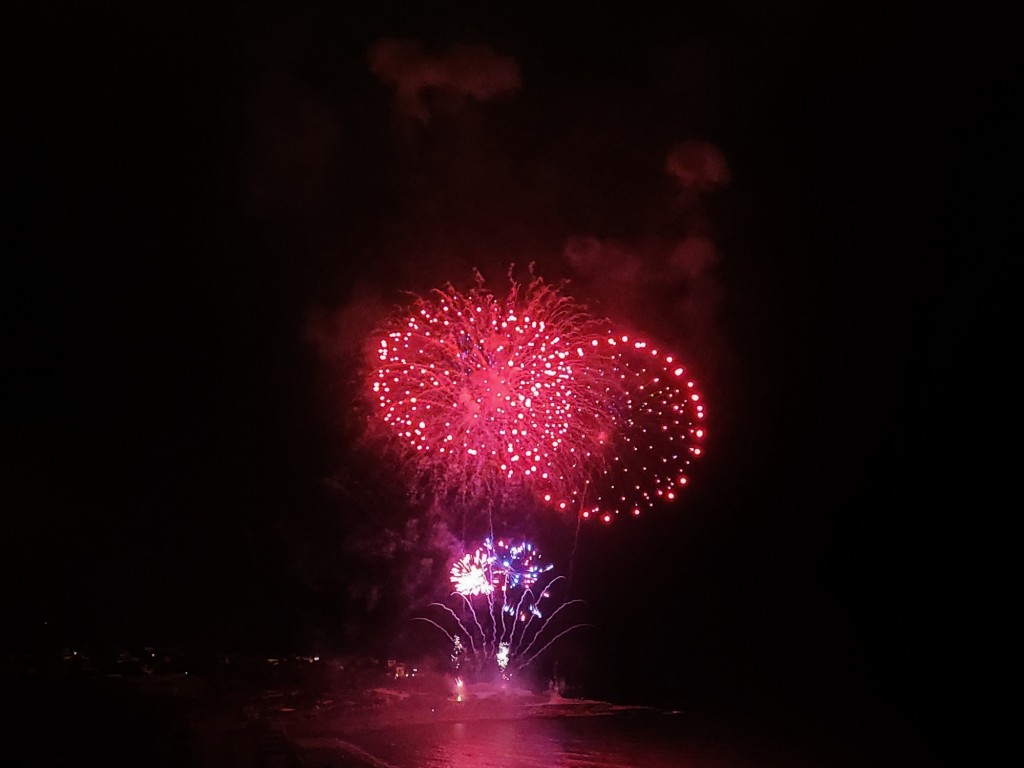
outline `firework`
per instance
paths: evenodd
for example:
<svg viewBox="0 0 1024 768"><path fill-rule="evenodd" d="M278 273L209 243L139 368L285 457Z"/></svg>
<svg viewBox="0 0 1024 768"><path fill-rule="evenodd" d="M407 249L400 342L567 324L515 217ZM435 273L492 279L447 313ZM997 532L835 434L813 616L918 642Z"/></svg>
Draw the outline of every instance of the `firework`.
<svg viewBox="0 0 1024 768"><path fill-rule="evenodd" d="M552 507L607 521L624 512L635 515L657 503L674 500L688 481L688 468L702 452L704 407L694 381L670 355L662 355L648 342L614 332L609 321L593 317L585 308L538 278L525 285L512 281L507 295L499 297L485 288L478 273L476 287L466 292L439 288L384 323L373 346L369 389L374 407L376 434L399 455L414 484L425 483L436 498L455 493L472 500L498 500L513 489L522 489Z"/></svg>
<svg viewBox="0 0 1024 768"><path fill-rule="evenodd" d="M458 489L467 496L480 498L509 487L523 487L567 497L593 473L609 427L608 408L615 400L620 382L613 374L613 350L601 342L607 325L589 315L585 309L538 278L524 286L513 281L507 295L500 298L484 288L479 275L477 287L463 294L450 287L415 300L410 310L393 317L381 330L374 353L370 387L376 406L376 422L390 447L398 451L410 472L441 490Z"/></svg>
<svg viewBox="0 0 1024 768"><path fill-rule="evenodd" d="M546 617L539 606L552 598L552 587L565 577L555 576L542 587L537 586L540 576L553 568L551 564L541 564L539 551L531 543L486 539L479 549L456 560L451 567L455 608L442 603L432 603L430 607L442 610L448 626L428 617L416 617L442 630L453 644L452 660L456 669L466 668L479 673L497 670L504 678L526 667L555 640L573 629L586 625L576 624L551 634L552 621L567 607L583 601L573 600L560 604Z"/></svg>
<svg viewBox="0 0 1024 768"><path fill-rule="evenodd" d="M489 594L495 588L491 581L491 568L493 557L486 549L481 548L471 555L467 553L453 564L450 570L452 583L459 594L466 595Z"/></svg>
<svg viewBox="0 0 1024 768"><path fill-rule="evenodd" d="M672 355L663 355L647 342L620 335L616 340L615 372L622 383L619 399L611 410L615 426L608 432L612 436L605 451L606 460L599 467L592 482L574 490L567 499L546 498L560 508L577 507L584 518L600 519L606 522L623 513L635 516L659 503L674 502L688 484L691 465L703 455L705 409L695 381Z"/></svg>
<svg viewBox="0 0 1024 768"><path fill-rule="evenodd" d="M502 601L502 610L513 613L508 598L512 592L535 585L541 574L553 569L553 565L540 563L540 554L538 549L528 541L517 542L512 540L486 538L481 547L471 554L467 553L453 563L450 570L450 579L457 593L465 596L488 595L497 592Z"/></svg>
<svg viewBox="0 0 1024 768"><path fill-rule="evenodd" d="M531 586L536 583L540 575L552 569L552 564L539 564L540 553L532 544L525 541L518 543L501 539L493 543L491 539L486 539L485 544L493 554L491 568L493 582L501 581L501 586L505 589Z"/></svg>

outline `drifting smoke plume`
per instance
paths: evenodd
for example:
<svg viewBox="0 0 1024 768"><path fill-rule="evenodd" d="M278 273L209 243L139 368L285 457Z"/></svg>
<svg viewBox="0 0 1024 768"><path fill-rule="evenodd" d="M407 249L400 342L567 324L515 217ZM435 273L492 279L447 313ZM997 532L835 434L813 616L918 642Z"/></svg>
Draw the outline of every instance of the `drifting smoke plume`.
<svg viewBox="0 0 1024 768"><path fill-rule="evenodd" d="M520 88L520 77L517 63L513 58L495 53L490 47L482 44L454 45L443 53L435 55L427 54L419 42L385 38L372 45L369 54L370 70L383 82L395 87L396 106L401 113L426 123L431 115L428 95L432 92L470 98L482 103L512 93Z"/></svg>

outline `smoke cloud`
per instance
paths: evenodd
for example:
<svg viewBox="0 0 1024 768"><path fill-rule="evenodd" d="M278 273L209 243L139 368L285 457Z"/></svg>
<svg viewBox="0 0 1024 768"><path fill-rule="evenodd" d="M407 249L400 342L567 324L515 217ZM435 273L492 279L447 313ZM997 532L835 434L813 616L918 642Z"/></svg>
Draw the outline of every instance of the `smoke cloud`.
<svg viewBox="0 0 1024 768"><path fill-rule="evenodd" d="M712 142L691 140L674 145L665 156L665 169L680 191L675 201L665 201L663 224L660 230L631 239L604 237L591 234L570 236L562 253L575 274L574 283L584 289L605 311L635 334L647 331L661 336L660 342L681 345L675 353L700 359L700 369L709 377L729 352L718 333L718 315L723 295L716 272L721 257L714 239L714 219L708 212L707 197L729 183L730 171L722 152Z"/></svg>
<svg viewBox="0 0 1024 768"><path fill-rule="evenodd" d="M397 39L382 39L373 45L368 53L371 71L383 82L395 88L396 108L400 113L425 123L430 119L430 106L428 96L431 92L470 98L480 102L486 102L516 92L520 87L520 76L517 62L511 57L500 55L484 44L468 44L454 45L442 53L434 55L427 53L419 42Z"/></svg>
<svg viewBox="0 0 1024 768"><path fill-rule="evenodd" d="M709 141L689 140L678 144L670 151L666 159L666 169L677 180L681 187L688 190L709 191L726 185L730 180L729 168L721 151Z"/></svg>

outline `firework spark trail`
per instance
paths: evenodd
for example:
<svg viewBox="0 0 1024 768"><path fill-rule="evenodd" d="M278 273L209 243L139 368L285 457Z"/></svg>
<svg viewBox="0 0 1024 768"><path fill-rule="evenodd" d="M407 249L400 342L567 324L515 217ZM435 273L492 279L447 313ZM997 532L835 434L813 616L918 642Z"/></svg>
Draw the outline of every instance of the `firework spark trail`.
<svg viewBox="0 0 1024 768"><path fill-rule="evenodd" d="M552 569L554 565L539 563L540 553L531 542L500 539L491 536L484 539L482 546L471 554L467 553L455 561L450 570L450 580L455 586L456 592L468 600L469 596L486 595L491 627L491 647L498 646L514 637L517 622L522 623L524 602L531 617L539 614L532 586L542 574ZM517 601L512 593L520 592ZM500 606L495 598L500 594ZM498 623L500 618L500 636Z"/></svg>
<svg viewBox="0 0 1024 768"><path fill-rule="evenodd" d="M491 648L495 649L499 646L499 642L497 622L498 620L495 615L495 603L493 593L487 596L488 607L491 623ZM497 615L503 620L504 616L503 612L499 610ZM504 592L502 596L504 600Z"/></svg>
<svg viewBox="0 0 1024 768"><path fill-rule="evenodd" d="M520 664L516 665L515 669L520 670L526 668L530 664L551 645L563 636L576 629L587 627L593 625L585 623L573 625L561 631L550 640L535 653Z"/></svg>
<svg viewBox="0 0 1024 768"><path fill-rule="evenodd" d="M481 636L484 647L484 653L487 653L486 634L483 627L480 623L476 612L467 596L456 592L452 595L458 594L463 600ZM474 655L476 652L476 647L472 636L462 623L462 621L456 617L460 627L467 635L470 641ZM455 616L454 611L440 603L433 603L433 605L443 605L454 618Z"/></svg>
<svg viewBox="0 0 1024 768"><path fill-rule="evenodd" d="M476 552L456 559L451 568L451 580L457 587L450 597L459 598L464 614L468 612L472 621L465 621L447 604L435 602L427 606L440 608L453 620L459 632L450 632L432 619L421 619L442 630L455 648L452 657L457 666L460 662L462 649L459 631L468 639L471 657L481 671L493 663L504 675L510 663L530 652L546 631L550 623L565 607L584 601L573 600L563 604L535 629L534 622L542 616L539 605L551 595L551 587L566 577L559 575L550 579L537 596L534 591L537 575L550 570L552 566L535 564L540 552L528 542L510 543L500 540L497 547L489 537ZM479 589L479 579L463 579L466 564L481 568L488 581L497 588L486 591ZM509 572L516 569L511 557L497 558L493 554L506 548L517 557L526 553L520 564L528 567L515 578L509 579ZM527 661L515 663L516 670L526 666L550 645L550 640Z"/></svg>
<svg viewBox="0 0 1024 768"><path fill-rule="evenodd" d="M545 620L541 626L533 636L528 645L521 651L519 655L523 655L527 654L536 642L538 638L542 635L548 624L565 608L571 605L585 602L579 599L573 599L562 604ZM542 651L538 651L537 653L523 664L525 666Z"/></svg>
<svg viewBox="0 0 1024 768"><path fill-rule="evenodd" d="M529 619L524 622L523 630L520 634L521 638L525 637L529 629L535 618L540 618L542 614L539 609L539 603L546 597L550 596L549 588L560 580L567 578L563 576L556 576L540 591L540 596L537 600L533 601L533 606L534 610L531 610ZM532 590L528 590L531 594L532 598ZM524 599L526 594L524 590ZM542 626L541 631L544 631Z"/></svg>
<svg viewBox="0 0 1024 768"><path fill-rule="evenodd" d="M530 637L529 642L523 647L527 637L527 629L532 620L525 622L524 631L517 642L513 636L499 641L487 641L487 633L474 613L474 624L482 636L483 644L478 647L473 634L449 607L439 603L429 604L444 609L454 620L457 626L468 639L474 661L481 667L503 655L509 660L519 659L529 654L539 639L543 637L548 626L563 609L575 604L583 604L584 600L574 599L564 603L555 610ZM580 623L562 630L526 659L515 664L513 668L520 670L525 668L558 639L572 630L591 625ZM414 617L414 620L423 621L441 630L451 642L455 642L456 637L437 622L425 617Z"/></svg>
<svg viewBox="0 0 1024 768"><path fill-rule="evenodd" d="M496 556L492 541L489 537L473 554L466 553L450 567L450 580L455 586L455 593L462 597L480 632L486 653L488 647L487 634L483 629L469 600L469 596L486 595L490 618L491 636L489 648L497 647L498 643L494 601L495 584L500 584L504 595L504 581L496 578L494 567Z"/></svg>
<svg viewBox="0 0 1024 768"><path fill-rule="evenodd" d="M450 633L441 625L433 620L425 617L413 617L413 620L418 621L422 621L432 625L442 631L447 636L450 641L454 644L457 636ZM437 605L436 603L431 605Z"/></svg>
<svg viewBox="0 0 1024 768"><path fill-rule="evenodd" d="M511 279L508 294L500 299L485 288L478 272L477 287L461 294L453 286L435 290L382 323L372 357L368 388L374 407L373 432L402 459L412 485L437 499L456 494L465 502L498 501L520 487L556 510L577 510L580 517L609 521L621 513L636 515L660 502L672 502L688 482L687 468L702 454L704 407L694 381L671 355L661 354L649 341L614 332L610 321L593 317L585 308L536 277L524 286Z"/></svg>
<svg viewBox="0 0 1024 768"><path fill-rule="evenodd" d="M534 618L539 613L536 608L536 601L532 601L533 594L531 588L525 589L516 606L515 615L519 619L518 622L514 621L509 638L509 644L514 642L517 623L523 625L523 631L520 636L525 634ZM522 615L521 611L523 603L526 601L527 597L531 597L530 614L529 620L520 618Z"/></svg>
<svg viewBox="0 0 1024 768"><path fill-rule="evenodd" d="M454 611L448 606L442 603L436 602L432 602L428 606L439 607L451 615L457 625L463 632L469 640L472 651L475 655L477 651L472 633L465 627L462 621ZM418 620L427 622L439 628L454 642L454 636L431 619L423 617L414 617L413 620Z"/></svg>
<svg viewBox="0 0 1024 768"><path fill-rule="evenodd" d="M501 639L504 643L507 637L507 642L512 642L514 638L517 625L524 623L522 608L523 603L526 602L528 597L532 596L532 590L526 587L513 607L511 603L506 601L501 614L502 618L502 630ZM531 619L534 614L530 611ZM512 623L510 628L507 622Z"/></svg>
<svg viewBox="0 0 1024 768"><path fill-rule="evenodd" d="M541 567L532 564L535 552L531 544L524 542L517 544L500 539L495 542L492 536L483 543L491 554L490 562L491 582L501 591L501 606L500 610L501 624L500 643L504 643L509 631L507 626L506 615L512 616L512 631L514 632L518 606L514 610L509 603L509 591L521 585L527 585L533 582Z"/></svg>
<svg viewBox="0 0 1024 768"><path fill-rule="evenodd" d="M501 596L501 605L498 609L496 617L494 611L495 607L493 597L490 601L490 610L492 617L494 632L495 644L500 646L505 636L505 630L507 595L503 590ZM498 623L500 620L500 635Z"/></svg>

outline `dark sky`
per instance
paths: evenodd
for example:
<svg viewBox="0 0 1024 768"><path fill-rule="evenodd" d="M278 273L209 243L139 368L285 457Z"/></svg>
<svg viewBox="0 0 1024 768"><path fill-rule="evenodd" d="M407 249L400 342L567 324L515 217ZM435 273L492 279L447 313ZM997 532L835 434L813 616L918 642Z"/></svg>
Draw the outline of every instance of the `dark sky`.
<svg viewBox="0 0 1024 768"><path fill-rule="evenodd" d="M5 188L3 572L5 632L64 644L145 638L326 649L366 639L379 621L360 590L377 578L351 550L352 535L394 523L402 494L348 452L351 353L374 314L403 300L401 291L469 283L474 267L500 283L508 264L527 265L678 350L701 380L709 413L707 454L681 504L580 536L573 576L598 628L577 635L581 665L627 695L785 702L799 709L893 721L908 707L930 724L945 695L932 666L956 647L948 626L970 619L955 548L975 497L964 374L993 368L997 349L975 331L1000 310L969 254L988 246L964 221L975 175L967 129L989 89L953 51L950 22L907 4L712 3L644 13L633 3L592 4L582 11L541 4L419 2L355 12L346 3L63 4L19 12L6 25L1 172ZM696 186L667 163L681 145L713 165ZM863 701L885 702L865 716Z"/></svg>

